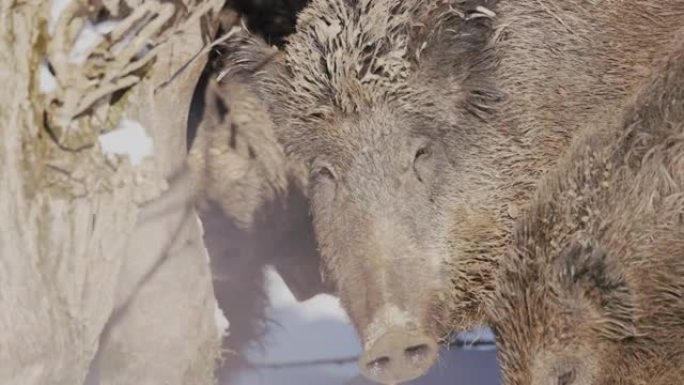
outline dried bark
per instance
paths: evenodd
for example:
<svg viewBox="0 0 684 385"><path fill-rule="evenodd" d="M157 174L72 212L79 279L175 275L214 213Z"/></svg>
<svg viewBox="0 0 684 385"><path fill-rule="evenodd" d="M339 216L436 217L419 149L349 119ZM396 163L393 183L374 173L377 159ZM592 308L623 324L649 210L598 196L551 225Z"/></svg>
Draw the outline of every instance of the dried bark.
<svg viewBox="0 0 684 385"><path fill-rule="evenodd" d="M191 189L182 177L169 192L167 178L178 173L185 158L185 125L193 89L206 60L200 58L184 66L207 42L210 32L207 21L214 17L224 1L70 1L55 24L49 22L52 2L0 0L0 81L5 91L0 94L0 363L0 384L83 384L90 368L92 379L102 384L207 384L213 382L213 365L218 354L219 334L215 320L216 305L201 228L193 208L185 203ZM137 164L125 155L104 154L100 136L121 127L123 119L140 123L152 140L155 152ZM95 21L103 17L120 19L120 24L81 62L75 63L68 57L78 32L86 20ZM47 60L57 83L55 89L41 91L40 72L42 60Z"/></svg>

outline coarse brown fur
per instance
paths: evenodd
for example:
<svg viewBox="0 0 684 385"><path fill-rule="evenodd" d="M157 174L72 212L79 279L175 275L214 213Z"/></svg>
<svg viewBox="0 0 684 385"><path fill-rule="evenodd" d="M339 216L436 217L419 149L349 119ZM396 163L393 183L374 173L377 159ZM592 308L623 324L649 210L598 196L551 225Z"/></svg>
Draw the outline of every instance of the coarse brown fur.
<svg viewBox="0 0 684 385"><path fill-rule="evenodd" d="M647 76L654 54L670 41L672 33L684 23L684 2L635 0L623 1L527 1L445 0L428 2L415 0L316 0L300 14L297 27L282 55L249 37L233 40L226 69L229 76L243 78L267 105L278 137L287 152L304 161L310 169L310 193L317 236L329 273L337 284L341 300L369 350L386 329L396 327L427 333L435 340L486 320L483 306L493 289L493 279L501 253L508 241L512 221L524 208L541 175L553 165L580 125L607 110L616 110L638 81Z"/></svg>
<svg viewBox="0 0 684 385"><path fill-rule="evenodd" d="M236 83L215 81L213 73L205 90L202 117L187 160L204 231L204 241L210 256L215 294L220 306L229 317L230 331L223 343L224 348L231 353L225 355L218 375L222 381L226 381L245 365L244 351L251 344L260 343L269 326L265 311L268 305L263 271L265 266L272 265L298 300L305 300L319 293L331 291L322 280L319 268L320 264L305 192L307 180L301 163L286 158L282 148L275 138L271 121L267 117L263 107L248 90Z"/></svg>
<svg viewBox="0 0 684 385"><path fill-rule="evenodd" d="M678 48L654 72L652 77L622 112L587 125L554 172L541 184L528 214L522 218L513 237L512 250L502 261L495 299L490 309L496 332L504 383L508 385L654 385L680 384L684 376L684 46L678 38Z"/></svg>
<svg viewBox="0 0 684 385"><path fill-rule="evenodd" d="M259 101L248 90L236 83L226 82L218 82L211 80L206 91L206 106L203 120L198 129L197 136L190 150L188 161L193 177L193 185L197 187L199 204L207 200L216 202L230 218L234 220L237 226L245 230L250 229L259 218L255 218L261 207L270 202L282 201L291 185L302 190L306 189L306 172L304 166L299 162L286 158L282 147L276 140L272 125Z"/></svg>
<svg viewBox="0 0 684 385"><path fill-rule="evenodd" d="M268 345L264 337L273 323L267 317L268 298L266 294L264 268L272 265L298 301L302 301L320 293L330 292L330 287L321 280L319 255L317 251L306 195L307 175L302 163L285 157L282 146L276 140L273 125L260 101L246 88L228 79L219 82L215 59L222 55L219 50L210 54L210 60L197 85L188 122L189 167L204 234L204 242L210 257L214 291L220 307L229 319L231 329L223 341L223 357L216 373L219 383L232 383L241 369L250 367L246 354L248 347ZM294 28L294 12L305 2L298 0L294 5L291 0L247 1L228 1L220 15L221 24L218 37L246 19L251 30L271 41L281 41L282 33ZM236 5L243 12L235 12Z"/></svg>

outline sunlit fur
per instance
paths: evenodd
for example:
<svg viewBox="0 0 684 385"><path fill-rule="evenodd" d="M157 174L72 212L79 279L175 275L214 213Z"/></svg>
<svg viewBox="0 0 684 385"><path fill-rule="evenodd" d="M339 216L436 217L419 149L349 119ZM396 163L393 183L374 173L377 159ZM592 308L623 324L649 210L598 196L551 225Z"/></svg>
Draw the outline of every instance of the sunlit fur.
<svg viewBox="0 0 684 385"><path fill-rule="evenodd" d="M220 206L223 212L242 230L253 231L256 222L266 219L257 217L265 205L283 205L290 190L306 190L307 175L306 168L299 162L287 158L275 137L272 123L259 100L246 89L236 83L227 81L219 82L211 81L206 90L204 116L188 156L188 163L193 179L193 185L198 191L197 197L201 207L204 201L211 201ZM282 218L270 218L271 221L278 221Z"/></svg>
<svg viewBox="0 0 684 385"><path fill-rule="evenodd" d="M670 39L680 45L620 113L588 124L554 172L541 185L528 214L522 218L513 237L512 250L502 261L496 298L489 310L494 318L505 385L666 385L683 383L684 375L684 46L681 34Z"/></svg>
<svg viewBox="0 0 684 385"><path fill-rule="evenodd" d="M315 0L300 14L297 29L281 54L244 34L228 43L232 53L226 59L226 75L248 83L267 105L278 135L288 154L303 160L312 170L310 192L316 232L329 275L336 281L341 301L362 337L381 305L391 303L413 315L414 326L437 338L486 320L483 306L494 287L493 279L502 251L508 243L512 219L523 211L540 177L554 164L578 128L601 112L617 109L641 78L647 77L654 54L665 44L673 30L684 24L684 2L641 0L612 1L358 0ZM436 154L428 163L434 172L417 183L411 164L419 140L431 141ZM322 166L333 170L335 182L331 185L328 177L318 178Z"/></svg>

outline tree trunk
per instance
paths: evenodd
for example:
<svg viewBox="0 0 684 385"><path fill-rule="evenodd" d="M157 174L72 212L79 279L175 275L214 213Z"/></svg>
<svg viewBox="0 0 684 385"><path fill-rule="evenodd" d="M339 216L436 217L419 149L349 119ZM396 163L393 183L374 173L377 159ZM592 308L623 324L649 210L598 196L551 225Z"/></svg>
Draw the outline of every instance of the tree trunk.
<svg viewBox="0 0 684 385"><path fill-rule="evenodd" d="M206 44L211 32L207 22L217 16L223 0L143 1L84 1L0 0L0 82L4 90L0 95L0 359L0 384L83 384L90 370L89 382L103 384L213 384L213 370L223 326L215 320L217 310L201 228L194 210L188 203L190 187L185 176L176 179L169 190L168 178L179 173L185 161L186 120L194 86L206 60L201 57L184 67ZM93 50L77 48L93 31L101 35ZM101 24L102 18L117 21Z"/></svg>

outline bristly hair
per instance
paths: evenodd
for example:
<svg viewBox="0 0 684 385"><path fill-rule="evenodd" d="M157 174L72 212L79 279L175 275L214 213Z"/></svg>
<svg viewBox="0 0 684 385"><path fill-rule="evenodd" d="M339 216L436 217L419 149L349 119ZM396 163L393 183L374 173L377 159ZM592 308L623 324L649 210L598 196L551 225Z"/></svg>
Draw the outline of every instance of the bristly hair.
<svg viewBox="0 0 684 385"><path fill-rule="evenodd" d="M461 107L469 113L485 119L498 97L489 72L495 61L491 56L489 43L496 0L440 0L429 2L417 0L314 0L299 16L295 34L291 35L282 55L256 38L242 35L226 43L225 75L247 82L267 105L277 127L287 127L288 141L303 144L327 123L339 116L352 116L384 104L391 104L417 111L434 109L435 99L446 98L453 100L453 108ZM446 81L454 84L445 87Z"/></svg>

